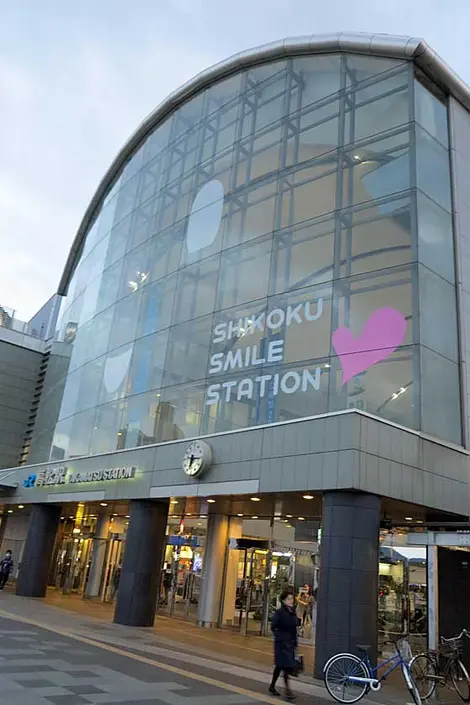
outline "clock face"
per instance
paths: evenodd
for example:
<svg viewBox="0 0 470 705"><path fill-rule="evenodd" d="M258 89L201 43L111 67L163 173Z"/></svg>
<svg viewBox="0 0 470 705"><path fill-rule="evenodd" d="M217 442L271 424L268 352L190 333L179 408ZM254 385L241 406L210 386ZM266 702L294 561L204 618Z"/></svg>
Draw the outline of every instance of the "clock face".
<svg viewBox="0 0 470 705"><path fill-rule="evenodd" d="M194 477L202 473L203 470L210 464L211 458L211 450L207 443L200 441L195 441L187 447L183 460L183 469L186 474L191 477Z"/></svg>

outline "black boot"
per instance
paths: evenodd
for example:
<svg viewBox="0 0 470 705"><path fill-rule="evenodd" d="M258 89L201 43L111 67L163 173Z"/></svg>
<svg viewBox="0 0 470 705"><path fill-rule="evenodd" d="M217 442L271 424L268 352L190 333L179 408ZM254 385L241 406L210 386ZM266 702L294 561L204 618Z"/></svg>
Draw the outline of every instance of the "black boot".
<svg viewBox="0 0 470 705"><path fill-rule="evenodd" d="M280 695L279 691L277 691L274 684L271 684L269 688L269 693L275 696L280 696Z"/></svg>

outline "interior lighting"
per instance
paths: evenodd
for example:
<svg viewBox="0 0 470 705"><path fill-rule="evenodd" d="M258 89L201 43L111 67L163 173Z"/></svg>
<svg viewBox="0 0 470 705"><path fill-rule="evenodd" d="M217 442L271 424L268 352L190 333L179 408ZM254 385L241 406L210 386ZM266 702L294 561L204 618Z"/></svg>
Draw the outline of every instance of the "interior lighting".
<svg viewBox="0 0 470 705"><path fill-rule="evenodd" d="M126 515L125 518L128 519L131 517L128 515Z"/></svg>
<svg viewBox="0 0 470 705"><path fill-rule="evenodd" d="M401 387L398 391L393 393L391 399L394 400L396 399L407 391L407 388L405 387Z"/></svg>
<svg viewBox="0 0 470 705"><path fill-rule="evenodd" d="M259 497L251 497L251 501L256 502L257 502L261 501Z"/></svg>
<svg viewBox="0 0 470 705"><path fill-rule="evenodd" d="M172 505L178 504L178 500L174 499L172 499L171 501L170 499L170 504L174 504Z"/></svg>
<svg viewBox="0 0 470 705"><path fill-rule="evenodd" d="M286 514L287 519L293 518L292 517L292 515L290 514Z"/></svg>
<svg viewBox="0 0 470 705"><path fill-rule="evenodd" d="M413 521L413 517L408 517L410 516L404 518L406 519L404 520L409 521Z"/></svg>
<svg viewBox="0 0 470 705"><path fill-rule="evenodd" d="M299 521L303 521L306 519L303 517L299 516L298 519Z"/></svg>
<svg viewBox="0 0 470 705"><path fill-rule="evenodd" d="M243 513L238 513L237 516L239 517L243 517L244 516Z"/></svg>
<svg viewBox="0 0 470 705"><path fill-rule="evenodd" d="M111 516L116 517L119 515L116 513L115 513Z"/></svg>
<svg viewBox="0 0 470 705"><path fill-rule="evenodd" d="M214 499L207 499L207 502L212 504L216 502L216 500Z"/></svg>
<svg viewBox="0 0 470 705"><path fill-rule="evenodd" d="M10 508L7 512L8 514L12 514L13 512L12 508L11 510Z"/></svg>
<svg viewBox="0 0 470 705"><path fill-rule="evenodd" d="M24 505L20 504L22 505L18 505L18 509L23 509L24 507Z"/></svg>
<svg viewBox="0 0 470 705"><path fill-rule="evenodd" d="M310 494L305 494L307 495L303 495L303 498L306 500L313 500L314 498L314 496Z"/></svg>
<svg viewBox="0 0 470 705"><path fill-rule="evenodd" d="M102 503L101 501L100 506L105 507L109 506L108 505L107 503L103 502Z"/></svg>
<svg viewBox="0 0 470 705"><path fill-rule="evenodd" d="M258 516L256 515L254 515L250 518L254 519L258 519Z"/></svg>

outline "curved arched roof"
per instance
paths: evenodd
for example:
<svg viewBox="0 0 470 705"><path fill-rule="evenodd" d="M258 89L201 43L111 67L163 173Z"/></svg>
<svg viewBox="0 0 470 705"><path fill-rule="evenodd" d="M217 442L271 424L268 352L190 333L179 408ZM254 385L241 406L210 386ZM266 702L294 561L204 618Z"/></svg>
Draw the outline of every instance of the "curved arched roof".
<svg viewBox="0 0 470 705"><path fill-rule="evenodd" d="M96 211L113 182L126 162L146 136L151 132L173 111L201 90L230 75L251 66L293 56L345 52L362 54L379 57L412 60L439 85L452 95L470 111L470 89L430 47L425 41L420 38L396 36L385 34L351 33L336 33L325 35L311 35L281 40L241 52L201 72L171 94L145 119L122 147L101 181L83 217L73 243L59 284L58 293L64 295L80 254L87 231Z"/></svg>

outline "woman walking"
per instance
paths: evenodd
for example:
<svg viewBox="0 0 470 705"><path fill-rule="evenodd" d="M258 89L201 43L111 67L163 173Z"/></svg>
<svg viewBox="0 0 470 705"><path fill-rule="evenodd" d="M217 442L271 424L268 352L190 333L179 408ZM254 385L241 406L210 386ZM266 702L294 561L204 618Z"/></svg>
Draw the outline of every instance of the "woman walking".
<svg viewBox="0 0 470 705"><path fill-rule="evenodd" d="M282 671L285 687L285 692L288 700L294 700L294 696L289 685L289 677L292 673L295 667L295 663L297 643L297 633L298 621L294 607L294 595L292 591L287 590L280 595L281 607L274 613L271 626L275 641L275 666L269 691L273 695L281 695L276 689L276 684Z"/></svg>

